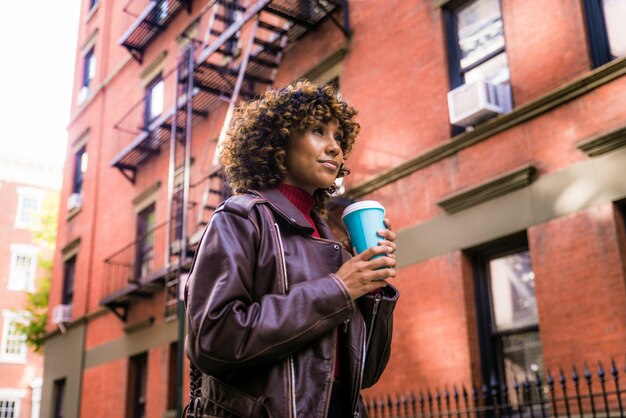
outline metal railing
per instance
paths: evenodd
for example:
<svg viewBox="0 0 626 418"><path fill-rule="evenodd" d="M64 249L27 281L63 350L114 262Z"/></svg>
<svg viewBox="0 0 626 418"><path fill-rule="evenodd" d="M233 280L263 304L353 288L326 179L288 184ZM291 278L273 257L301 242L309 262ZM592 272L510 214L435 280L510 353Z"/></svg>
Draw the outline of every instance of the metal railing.
<svg viewBox="0 0 626 418"><path fill-rule="evenodd" d="M109 296L118 292L132 284L140 284L144 278L153 272L159 271L165 267L166 230L168 223L164 222L156 226L129 244L120 249L104 260L106 266L105 271L105 280L103 281L102 298Z"/></svg>
<svg viewBox="0 0 626 418"><path fill-rule="evenodd" d="M170 223L166 221L159 224L112 254L104 260L105 266L105 278L102 289L102 299L117 293L131 285L143 286L150 277L159 272L165 272L166 265L167 227L171 227L171 236L176 237L182 229L181 225L174 222ZM212 211L203 205L216 205L229 195L210 196L208 200L203 196L207 191L208 182L212 181L212 175L206 175L190 185L190 201L187 218L189 235L190 239L203 230ZM172 249L174 253L180 252L183 243ZM219 187L225 187L220 182ZM227 186L223 191L228 192ZM218 186L211 184L212 188ZM198 243L194 242L189 245Z"/></svg>
<svg viewBox="0 0 626 418"><path fill-rule="evenodd" d="M370 418L431 418L438 417L461 418L521 417L536 418L559 417L624 417L625 390L619 384L620 372L613 360L610 369L607 373L600 362L593 373L586 365L580 374L575 366L569 375L560 370L556 377L549 373L544 380L537 373L533 381L516 382L511 386L499 384L493 377L488 385L476 386L445 386L441 388L410 391L401 394L364 398Z"/></svg>

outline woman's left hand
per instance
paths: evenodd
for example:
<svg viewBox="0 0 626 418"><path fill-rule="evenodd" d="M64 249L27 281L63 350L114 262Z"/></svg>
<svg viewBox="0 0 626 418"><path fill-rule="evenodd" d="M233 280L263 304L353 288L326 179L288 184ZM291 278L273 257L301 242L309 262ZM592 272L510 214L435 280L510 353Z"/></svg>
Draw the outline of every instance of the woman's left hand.
<svg viewBox="0 0 626 418"><path fill-rule="evenodd" d="M383 245L392 248L392 251L388 255L391 257L395 257L395 253L397 246L395 243L396 238L396 234L391 230L391 222L388 218L384 218L384 223L387 229L379 230L378 235L385 239L379 241L379 245Z"/></svg>

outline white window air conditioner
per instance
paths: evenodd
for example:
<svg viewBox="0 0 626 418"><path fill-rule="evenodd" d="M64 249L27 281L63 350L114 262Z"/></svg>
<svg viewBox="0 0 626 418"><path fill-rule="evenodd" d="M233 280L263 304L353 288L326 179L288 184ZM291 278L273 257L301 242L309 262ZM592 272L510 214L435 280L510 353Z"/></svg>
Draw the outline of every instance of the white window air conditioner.
<svg viewBox="0 0 626 418"><path fill-rule="evenodd" d="M81 193L73 193L71 194L70 194L67 200L67 210L70 211L80 208L82 205L83 197Z"/></svg>
<svg viewBox="0 0 626 418"><path fill-rule="evenodd" d="M72 305L61 304L53 307L52 314L52 324L59 324L66 323L71 321L72 309Z"/></svg>
<svg viewBox="0 0 626 418"><path fill-rule="evenodd" d="M511 100L511 91L509 83L494 84L484 80L478 80L473 82L463 85L449 92L447 96L448 102L450 122L455 125L465 127L474 126L492 117L510 112L512 107Z"/></svg>
<svg viewBox="0 0 626 418"><path fill-rule="evenodd" d="M77 97L77 101L78 105L80 105L84 103L88 97L89 95L89 87L87 86L82 86L78 93Z"/></svg>

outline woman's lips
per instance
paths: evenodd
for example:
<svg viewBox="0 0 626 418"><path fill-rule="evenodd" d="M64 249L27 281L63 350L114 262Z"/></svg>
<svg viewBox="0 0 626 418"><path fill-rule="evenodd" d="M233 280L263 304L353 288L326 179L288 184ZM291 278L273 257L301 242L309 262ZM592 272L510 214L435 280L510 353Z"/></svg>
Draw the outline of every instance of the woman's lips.
<svg viewBox="0 0 626 418"><path fill-rule="evenodd" d="M339 166L339 165L337 162L328 160L326 161L321 161L320 163L324 166L334 171L338 170Z"/></svg>

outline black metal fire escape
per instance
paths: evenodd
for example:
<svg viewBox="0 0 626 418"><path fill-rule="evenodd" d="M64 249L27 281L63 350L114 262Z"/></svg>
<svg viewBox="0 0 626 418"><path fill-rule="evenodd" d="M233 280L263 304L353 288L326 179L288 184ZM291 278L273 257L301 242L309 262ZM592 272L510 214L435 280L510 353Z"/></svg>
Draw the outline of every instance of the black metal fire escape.
<svg viewBox="0 0 626 418"><path fill-rule="evenodd" d="M124 7L124 12L134 20L130 26L120 39L119 43L126 48L137 61L142 62L144 52L149 45L159 34L165 30L175 16L185 9L190 13L192 0L129 0Z"/></svg>

